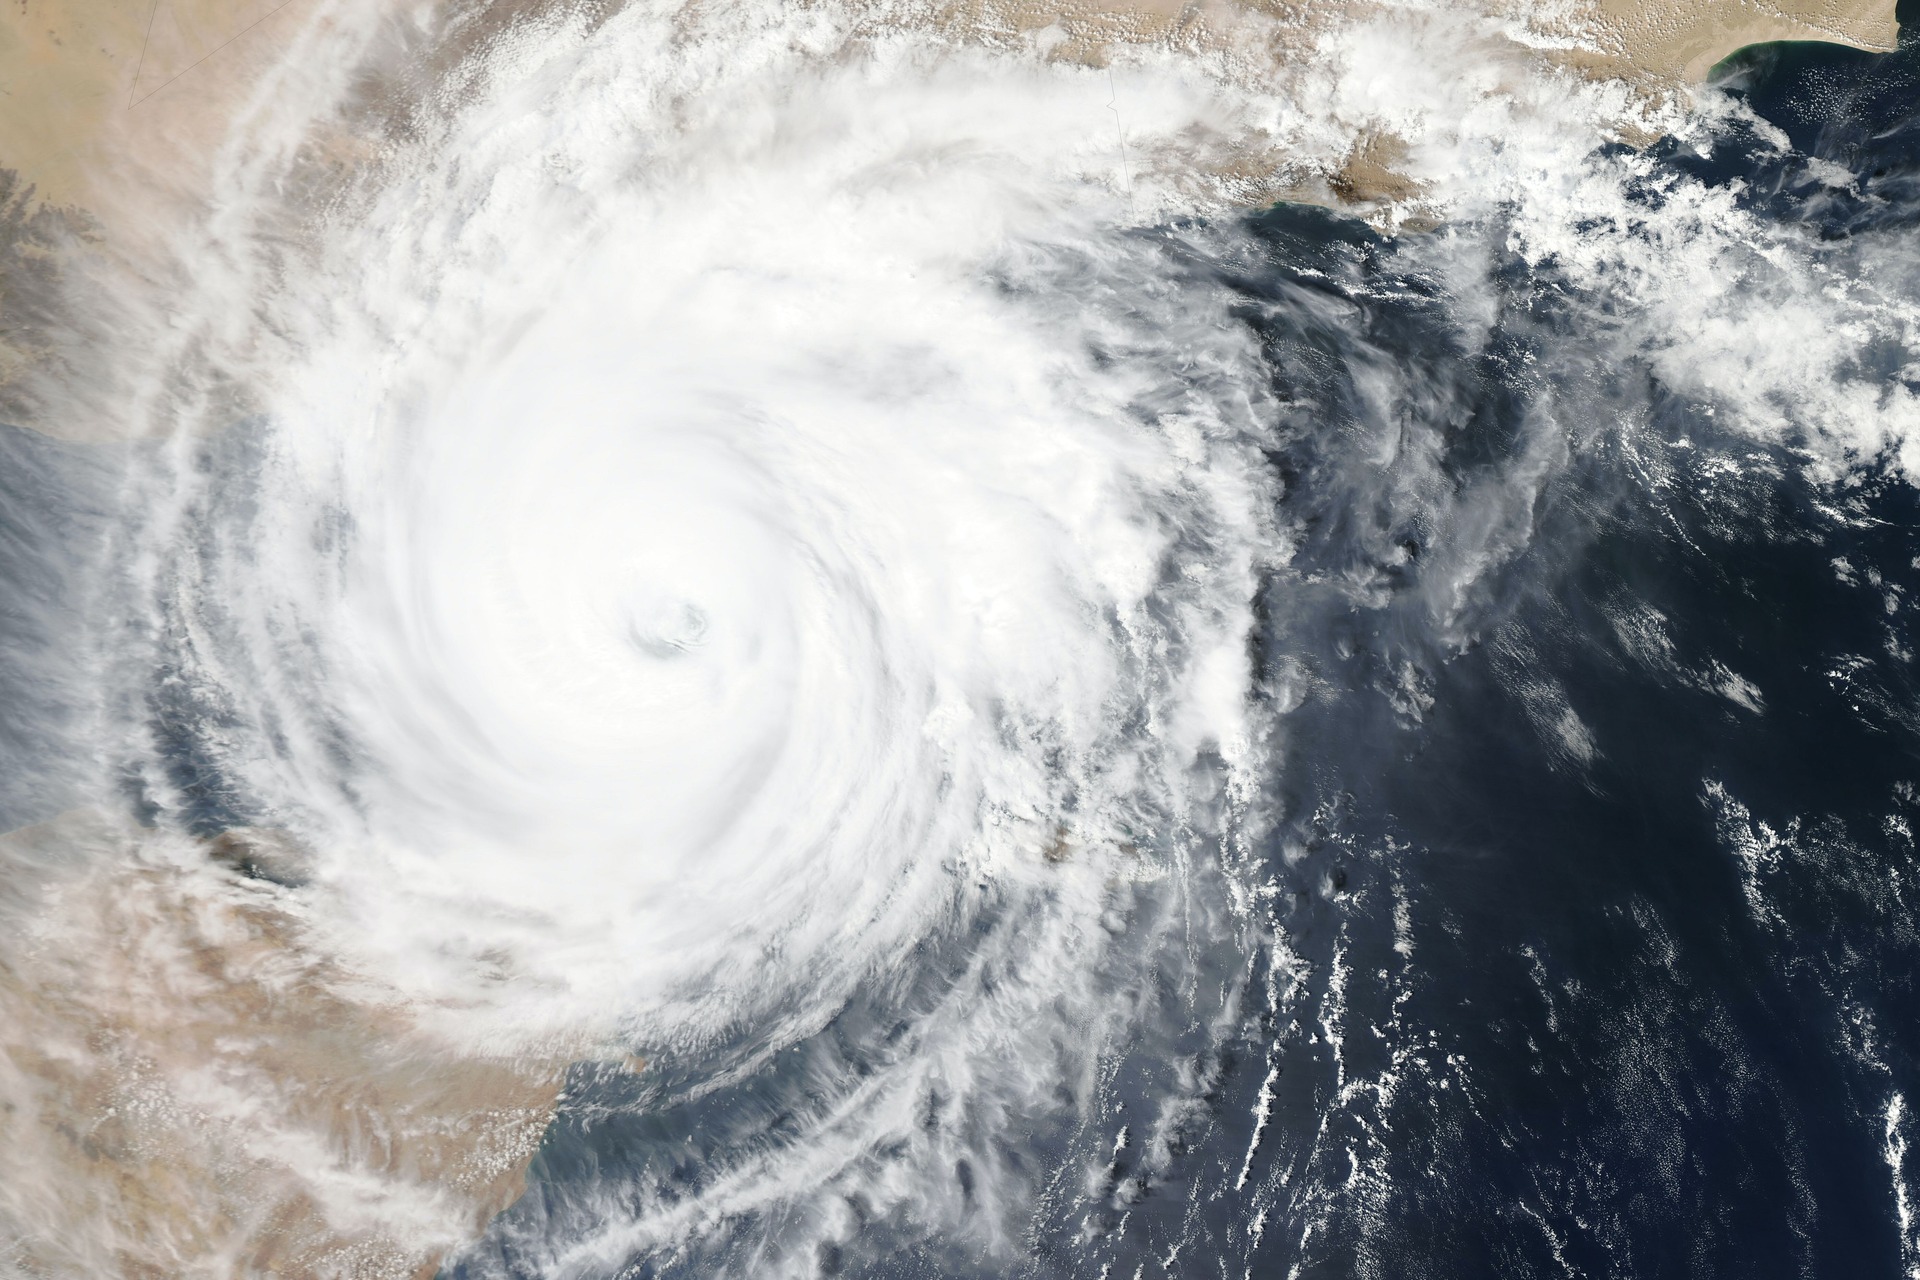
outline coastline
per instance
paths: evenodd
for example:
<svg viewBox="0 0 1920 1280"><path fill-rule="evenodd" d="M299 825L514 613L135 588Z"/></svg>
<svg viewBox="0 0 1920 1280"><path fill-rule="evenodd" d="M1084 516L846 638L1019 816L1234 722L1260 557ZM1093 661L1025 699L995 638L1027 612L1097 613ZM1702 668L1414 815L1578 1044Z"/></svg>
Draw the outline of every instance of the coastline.
<svg viewBox="0 0 1920 1280"><path fill-rule="evenodd" d="M1898 47L1898 25L1892 0L1807 0L1770 4L1755 0L1702 0L1690 5L1664 0L1597 0L1585 21L1595 47L1568 57L1568 63L1586 73L1624 78L1650 85L1704 83L1715 65L1750 45L1788 41L1831 43L1871 52L1891 52Z"/></svg>

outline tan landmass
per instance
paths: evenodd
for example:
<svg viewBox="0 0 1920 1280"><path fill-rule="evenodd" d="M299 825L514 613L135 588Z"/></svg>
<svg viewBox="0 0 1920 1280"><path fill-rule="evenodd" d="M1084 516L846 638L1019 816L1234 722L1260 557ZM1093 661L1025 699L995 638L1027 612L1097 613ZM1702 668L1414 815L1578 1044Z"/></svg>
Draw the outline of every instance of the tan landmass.
<svg viewBox="0 0 1920 1280"><path fill-rule="evenodd" d="M0 839L0 864L44 870L30 910L16 903L0 953L0 1237L6 1258L32 1276L106 1278L271 1276L299 1280L401 1280L432 1275L445 1251L469 1240L522 1190L526 1168L555 1109L563 1061L496 1058L451 1051L418 1030L402 1002L316 954L279 886L220 869L220 861L286 856L285 845L257 854L260 836L244 832L201 867L143 860L136 850L143 833L92 813L78 813Z"/></svg>
<svg viewBox="0 0 1920 1280"><path fill-rule="evenodd" d="M1898 31L1892 0L1656 0L1598 0L1581 18L1581 25L1597 46L1593 52L1573 55L1571 62L1593 72L1655 82L1701 82L1715 65L1744 46L1775 41L1822 41L1875 51L1894 50Z"/></svg>
<svg viewBox="0 0 1920 1280"><path fill-rule="evenodd" d="M48 203L81 207L103 222L124 225L154 211L140 206L161 193L203 191L207 165L243 94L280 51L278 43L309 0L6 0L0 23L0 167L16 171Z"/></svg>
<svg viewBox="0 0 1920 1280"><path fill-rule="evenodd" d="M245 96L318 0L6 0L0 11L0 169L13 170L44 202L77 208L118 236L133 236L154 217L157 194L201 192L212 153ZM1647 81L1699 81L1719 61L1743 45L1776 40L1825 40L1878 51L1895 47L1894 0L1590 0L1561 26L1588 47L1564 57L1589 72ZM1110 45L1188 42L1203 46L1249 12L1299 36L1298 48L1334 21L1366 9L1366 0L962 0L930 10L935 22L983 32L1058 30L1063 37L1055 56L1102 62ZM542 6L539 0L459 6L443 0L437 8L474 10L447 27L462 48L505 21ZM1390 199L1394 183L1358 182Z"/></svg>
<svg viewBox="0 0 1920 1280"><path fill-rule="evenodd" d="M119 327L112 281L164 259L166 239L201 209L209 187L216 151L260 75L284 52L283 42L313 0L0 0L0 420L77 440L121 438L128 431L123 417L97 403L115 396L110 335Z"/></svg>

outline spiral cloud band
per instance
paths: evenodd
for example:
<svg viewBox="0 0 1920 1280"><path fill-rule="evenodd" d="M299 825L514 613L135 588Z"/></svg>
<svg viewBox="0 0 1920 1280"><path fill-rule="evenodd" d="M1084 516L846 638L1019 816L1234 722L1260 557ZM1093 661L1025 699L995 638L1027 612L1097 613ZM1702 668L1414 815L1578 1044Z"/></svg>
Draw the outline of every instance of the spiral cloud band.
<svg viewBox="0 0 1920 1280"><path fill-rule="evenodd" d="M588 36L546 31L534 61L453 111L306 249L274 259L273 340L249 336L259 408L187 450L172 553L157 564L168 702L142 786L160 804L209 827L283 831L297 851L282 870L318 948L411 1006L454 1051L646 1059L655 1075L724 1079L756 1071L862 997L922 1045L851 1098L831 1079L801 1147L716 1198L733 1213L845 1171L855 1154L912 1134L917 1166L991 1148L993 1130L1060 1087L1031 1066L1039 1042L1088 1071L1128 1020L1109 1005L1115 939L1177 927L1198 947L1233 925L1211 865L1236 847L1265 732L1247 699L1257 569L1271 546L1254 342L1226 317L1230 300L1151 236L1129 233L1105 75L947 53L903 37L844 67L792 52L809 19L713 33L640 6ZM1169 133L1220 109L1203 81L1130 78L1130 127ZM954 957L935 989L900 978L934 952ZM911 1112L949 1097L954 1115L929 1138ZM686 1226L628 1223L620 1247ZM982 1193L1018 1199L1010 1175Z"/></svg>

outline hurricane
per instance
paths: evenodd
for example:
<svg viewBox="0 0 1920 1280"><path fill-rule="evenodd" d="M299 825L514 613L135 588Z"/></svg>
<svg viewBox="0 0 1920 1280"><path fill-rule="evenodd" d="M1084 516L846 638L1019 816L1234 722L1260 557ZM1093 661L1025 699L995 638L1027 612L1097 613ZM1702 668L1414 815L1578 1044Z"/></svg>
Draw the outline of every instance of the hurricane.
<svg viewBox="0 0 1920 1280"><path fill-rule="evenodd" d="M1910 1186L1919 733L1909 597L1920 577L1920 275L1913 49L1763 43L1691 85L1616 74L1579 9L1424 1L1124 11L719 0L493 5L337 2L255 15L258 69L212 134L199 190L138 155L121 162L152 201L90 223L9 187L0 310L35 346L0 386L0 642L4 727L0 1085L0 1275L337 1277L1867 1275L1920 1267ZM124 113L170 68L150 15Z"/></svg>

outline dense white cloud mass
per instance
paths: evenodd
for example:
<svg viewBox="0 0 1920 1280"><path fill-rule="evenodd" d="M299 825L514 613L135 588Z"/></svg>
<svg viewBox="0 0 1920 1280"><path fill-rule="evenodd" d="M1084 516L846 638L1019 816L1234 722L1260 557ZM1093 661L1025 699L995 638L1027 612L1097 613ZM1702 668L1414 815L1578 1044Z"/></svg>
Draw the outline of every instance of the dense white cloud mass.
<svg viewBox="0 0 1920 1280"><path fill-rule="evenodd" d="M1249 699L1255 576L1276 550L1257 344L1227 313L1228 297L1154 235L1131 232L1106 75L890 37L852 57L806 49L823 18L724 16L705 25L641 6L592 31L537 30L503 51L298 252L239 237L233 255L266 323L229 349L256 405L173 483L148 528L175 702L161 730L185 734L201 767L183 791L168 738L139 767L159 806L188 816L214 776L226 820L287 831L310 856L293 896L317 946L402 999L455 1048L685 1063L716 1084L754 1070L874 989L913 1046L867 1084L832 1078L797 1147L691 1209L664 1206L575 1242L559 1272L821 1184L884 1143L913 1141L919 1167L947 1166L1056 1094L1062 1069L1087 1077L1130 1019L1115 997L1165 930L1198 947L1246 928L1224 911L1217 862L1244 850L1265 732ZM1224 90L1171 64L1127 76L1129 127L1140 147L1216 116ZM954 1099L955 1120L929 1135L918 1114L930 1091ZM984 1171L980 1194L1016 1206L1026 1193ZM915 967L937 953L959 957L933 985Z"/></svg>
<svg viewBox="0 0 1920 1280"><path fill-rule="evenodd" d="M1129 829L1135 810L1213 831L1202 795L1258 758L1244 696L1255 565L1268 546L1256 351L1225 318L1222 291L1155 281L1175 268L1153 238L1123 236L1115 191L1077 171L1114 163L1110 116L1094 76L932 52L909 40L847 68L786 52L806 24L685 45L664 17L635 11L582 40L549 33L536 63L462 108L283 280L264 361L280 361L250 432L245 505L199 509L187 619L199 678L235 704L221 758L259 821L297 832L342 911L343 944L384 950L423 997L506 1004L514 1028L629 1018L644 1041L704 1038L779 1010L819 1008L932 930L961 926L980 878L1042 891L1128 866L1159 875L1189 837ZM1207 109L1205 95L1170 75L1152 88L1172 129ZM490 996L465 989L481 955L514 979Z"/></svg>

